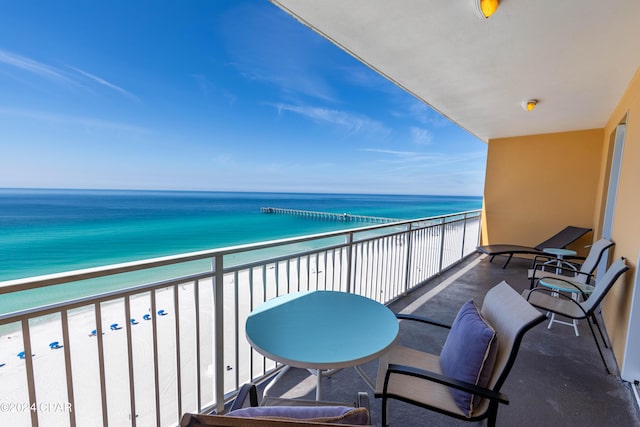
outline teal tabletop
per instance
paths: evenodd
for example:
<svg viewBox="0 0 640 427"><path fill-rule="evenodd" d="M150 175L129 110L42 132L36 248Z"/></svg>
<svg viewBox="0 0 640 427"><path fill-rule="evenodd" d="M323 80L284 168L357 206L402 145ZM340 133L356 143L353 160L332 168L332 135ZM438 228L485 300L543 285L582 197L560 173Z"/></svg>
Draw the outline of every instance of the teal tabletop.
<svg viewBox="0 0 640 427"><path fill-rule="evenodd" d="M560 248L543 248L543 251L547 253L562 257L563 256L574 256L578 253L577 252L573 250Z"/></svg>
<svg viewBox="0 0 640 427"><path fill-rule="evenodd" d="M262 354L273 360L295 367L318 369L342 368L367 362L376 358L390 347L397 338L399 327L395 315L385 306L371 299L350 293L330 291L312 291L293 293L270 300L257 307L249 316L246 323L246 336L253 347Z"/></svg>
<svg viewBox="0 0 640 427"><path fill-rule="evenodd" d="M588 295L594 292L594 286L573 281L569 280L562 280L549 277L544 277L539 280L540 285L544 286L548 288L562 292L573 293L577 293L581 291ZM575 287L571 285L574 283Z"/></svg>

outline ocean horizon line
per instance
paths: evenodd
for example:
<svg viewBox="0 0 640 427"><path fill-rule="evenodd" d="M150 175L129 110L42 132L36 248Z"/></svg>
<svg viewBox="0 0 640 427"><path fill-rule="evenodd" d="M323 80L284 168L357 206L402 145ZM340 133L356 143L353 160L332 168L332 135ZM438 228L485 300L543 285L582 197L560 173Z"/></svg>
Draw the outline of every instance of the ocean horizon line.
<svg viewBox="0 0 640 427"><path fill-rule="evenodd" d="M378 193L364 192L360 193L350 192L333 192L311 191L279 191L257 190L215 190L179 189L147 189L125 188L92 188L70 187L0 187L0 191L25 191L70 192L103 192L107 193L120 192L161 193L187 193L204 194L208 193L217 194L255 194L310 195L371 196L429 197L442 198L453 197L481 199L482 195L445 194L407 193Z"/></svg>

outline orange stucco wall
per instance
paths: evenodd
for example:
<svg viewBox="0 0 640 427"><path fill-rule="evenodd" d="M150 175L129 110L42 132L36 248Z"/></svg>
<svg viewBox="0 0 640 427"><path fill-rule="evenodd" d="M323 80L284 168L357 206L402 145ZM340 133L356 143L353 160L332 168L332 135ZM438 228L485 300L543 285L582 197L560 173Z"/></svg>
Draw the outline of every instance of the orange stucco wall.
<svg viewBox="0 0 640 427"><path fill-rule="evenodd" d="M484 223L482 240L483 244L509 243L534 246L568 225L593 228L598 185L600 174L603 139L603 129L494 139L489 140L484 198ZM584 244L593 241L592 233L574 244L575 249L583 253Z"/></svg>
<svg viewBox="0 0 640 427"><path fill-rule="evenodd" d="M628 113L627 122L627 129L624 147L612 233L612 238L616 245L613 252L613 257L625 257L628 265L632 267L625 275L620 283L613 287L603 304L603 316L616 358L620 366L622 365L626 341L636 266L640 247L640 70L638 70L613 113L604 130L604 145L602 155L602 164L605 165L611 135L622 118ZM596 209L595 215L599 222L600 210ZM604 176L600 176L600 183L604 182Z"/></svg>

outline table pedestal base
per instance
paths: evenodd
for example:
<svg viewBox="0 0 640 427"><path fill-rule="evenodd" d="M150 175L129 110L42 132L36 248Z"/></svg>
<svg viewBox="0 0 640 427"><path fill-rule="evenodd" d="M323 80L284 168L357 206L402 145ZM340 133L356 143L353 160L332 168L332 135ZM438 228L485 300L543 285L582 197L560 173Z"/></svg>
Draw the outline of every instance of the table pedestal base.
<svg viewBox="0 0 640 427"><path fill-rule="evenodd" d="M342 368L338 369L307 369L307 371L316 376L316 401L322 400L322 377L330 377L334 374L342 370ZM288 365L284 365L278 373L269 383L265 388L263 393L266 397L269 391L280 379L292 367ZM375 390L375 385L372 381L360 367L356 365L353 367L369 387L373 390Z"/></svg>
<svg viewBox="0 0 640 427"><path fill-rule="evenodd" d="M557 323L573 327L576 336L579 336L579 332L577 327L578 321L574 319L570 322L563 321L555 319L555 313L551 313L550 319L548 325L548 329L551 329L551 327L553 323Z"/></svg>

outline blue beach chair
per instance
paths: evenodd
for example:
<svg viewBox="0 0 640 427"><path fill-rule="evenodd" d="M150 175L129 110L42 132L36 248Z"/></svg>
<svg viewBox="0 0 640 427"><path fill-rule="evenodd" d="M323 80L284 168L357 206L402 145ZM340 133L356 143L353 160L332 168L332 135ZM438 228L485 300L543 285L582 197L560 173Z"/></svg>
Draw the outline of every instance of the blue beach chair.
<svg viewBox="0 0 640 427"><path fill-rule="evenodd" d="M113 323L115 324L110 325L110 329L116 331L114 330L119 330L123 328L117 323Z"/></svg>
<svg viewBox="0 0 640 427"><path fill-rule="evenodd" d="M131 318L130 321L131 324L134 325L138 324L139 322L134 319L135 318Z"/></svg>
<svg viewBox="0 0 640 427"><path fill-rule="evenodd" d="M143 316L143 320L151 320L151 315L147 313L148 314L144 314Z"/></svg>
<svg viewBox="0 0 640 427"><path fill-rule="evenodd" d="M158 315L163 316L167 315L168 313L163 309L162 309L158 311Z"/></svg>
<svg viewBox="0 0 640 427"><path fill-rule="evenodd" d="M49 346L51 350L63 348L63 346L58 343L60 342L56 341L54 341L50 343Z"/></svg>

